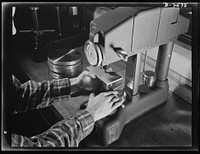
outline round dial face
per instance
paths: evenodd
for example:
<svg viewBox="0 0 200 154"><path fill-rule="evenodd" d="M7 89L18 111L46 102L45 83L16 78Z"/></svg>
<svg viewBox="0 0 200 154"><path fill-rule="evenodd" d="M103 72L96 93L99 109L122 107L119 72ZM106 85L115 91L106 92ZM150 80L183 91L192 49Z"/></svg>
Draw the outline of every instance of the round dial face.
<svg viewBox="0 0 200 154"><path fill-rule="evenodd" d="M86 43L85 54L87 59L91 66L92 65L93 66L98 64L99 56L94 44L88 43L87 45Z"/></svg>

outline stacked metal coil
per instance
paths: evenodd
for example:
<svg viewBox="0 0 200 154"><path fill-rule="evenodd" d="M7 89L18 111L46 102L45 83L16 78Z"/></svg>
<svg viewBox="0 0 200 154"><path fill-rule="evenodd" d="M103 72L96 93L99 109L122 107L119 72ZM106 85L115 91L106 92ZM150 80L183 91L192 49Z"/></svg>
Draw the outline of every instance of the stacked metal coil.
<svg viewBox="0 0 200 154"><path fill-rule="evenodd" d="M49 74L52 77L56 79L67 78L72 78L78 76L82 71L82 56L80 52L78 50L74 49L68 50L70 49L63 48L61 49L57 49L53 50L48 53L48 58Z"/></svg>

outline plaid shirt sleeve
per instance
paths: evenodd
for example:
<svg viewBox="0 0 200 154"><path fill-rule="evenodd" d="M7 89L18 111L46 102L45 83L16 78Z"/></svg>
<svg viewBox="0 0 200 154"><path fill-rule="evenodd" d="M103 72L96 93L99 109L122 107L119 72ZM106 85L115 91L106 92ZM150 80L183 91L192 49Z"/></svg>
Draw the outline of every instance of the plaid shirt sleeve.
<svg viewBox="0 0 200 154"><path fill-rule="evenodd" d="M82 110L79 112L73 117L67 120L66 119L59 122L54 125L48 130L43 133L33 137L29 138L20 135L14 134L12 134L12 142L11 146L14 147L78 147L80 141L81 141L93 130L94 124L94 119L92 115L86 110Z"/></svg>
<svg viewBox="0 0 200 154"><path fill-rule="evenodd" d="M15 102L14 113L23 112L37 108L37 109L49 106L51 103L52 105L53 100L57 99L60 100L64 98L62 97L69 97L70 93L70 82L68 78L56 80L39 82L36 82L32 80L30 80L22 84L13 76L12 75L13 84L13 88L14 92L13 94L15 99L14 100Z"/></svg>

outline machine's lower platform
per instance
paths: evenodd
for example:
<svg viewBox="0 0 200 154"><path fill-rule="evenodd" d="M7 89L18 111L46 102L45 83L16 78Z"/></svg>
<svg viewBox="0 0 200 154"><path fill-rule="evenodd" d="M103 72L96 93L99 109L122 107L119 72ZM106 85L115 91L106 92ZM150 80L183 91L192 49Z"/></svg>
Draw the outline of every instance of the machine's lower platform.
<svg viewBox="0 0 200 154"><path fill-rule="evenodd" d="M112 143L118 139L125 125L131 121L141 116L155 108L165 103L167 99L168 89L168 81L161 83L163 88L159 87L150 88L142 84L139 88L140 93L132 97L132 102L128 102L128 101L124 103L125 107L126 108L118 108L118 110L113 114L103 119L96 122L95 127L96 127L93 132L96 136L98 139L99 144L106 146Z"/></svg>

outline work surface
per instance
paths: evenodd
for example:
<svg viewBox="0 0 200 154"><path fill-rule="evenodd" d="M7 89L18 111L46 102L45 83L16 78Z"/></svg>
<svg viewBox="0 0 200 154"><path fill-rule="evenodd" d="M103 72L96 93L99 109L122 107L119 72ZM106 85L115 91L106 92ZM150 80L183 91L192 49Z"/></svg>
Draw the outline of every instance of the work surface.
<svg viewBox="0 0 200 154"><path fill-rule="evenodd" d="M125 126L119 139L115 142L108 146L108 148L121 147L131 148L152 147L161 147L165 148L172 147L192 147L192 123L191 125L192 117L192 109L191 105L170 92L169 91L167 102L163 105L159 107L139 118L133 121ZM21 53L19 53L13 56L15 61L19 66L26 74L30 79L37 81L48 80L52 80L48 73L48 65L46 61L40 63L36 63L32 61L29 57ZM60 117L67 117L75 112L80 109L80 105L85 101L87 101L87 96L79 96L69 99L63 100L63 102L54 102L53 106L55 107L58 112L63 116ZM92 134L85 138L82 143L88 147L101 147L95 139ZM115 71L123 74L124 73L122 65L118 64ZM86 65L85 58L83 58L84 65L83 69L86 69L85 66Z"/></svg>

